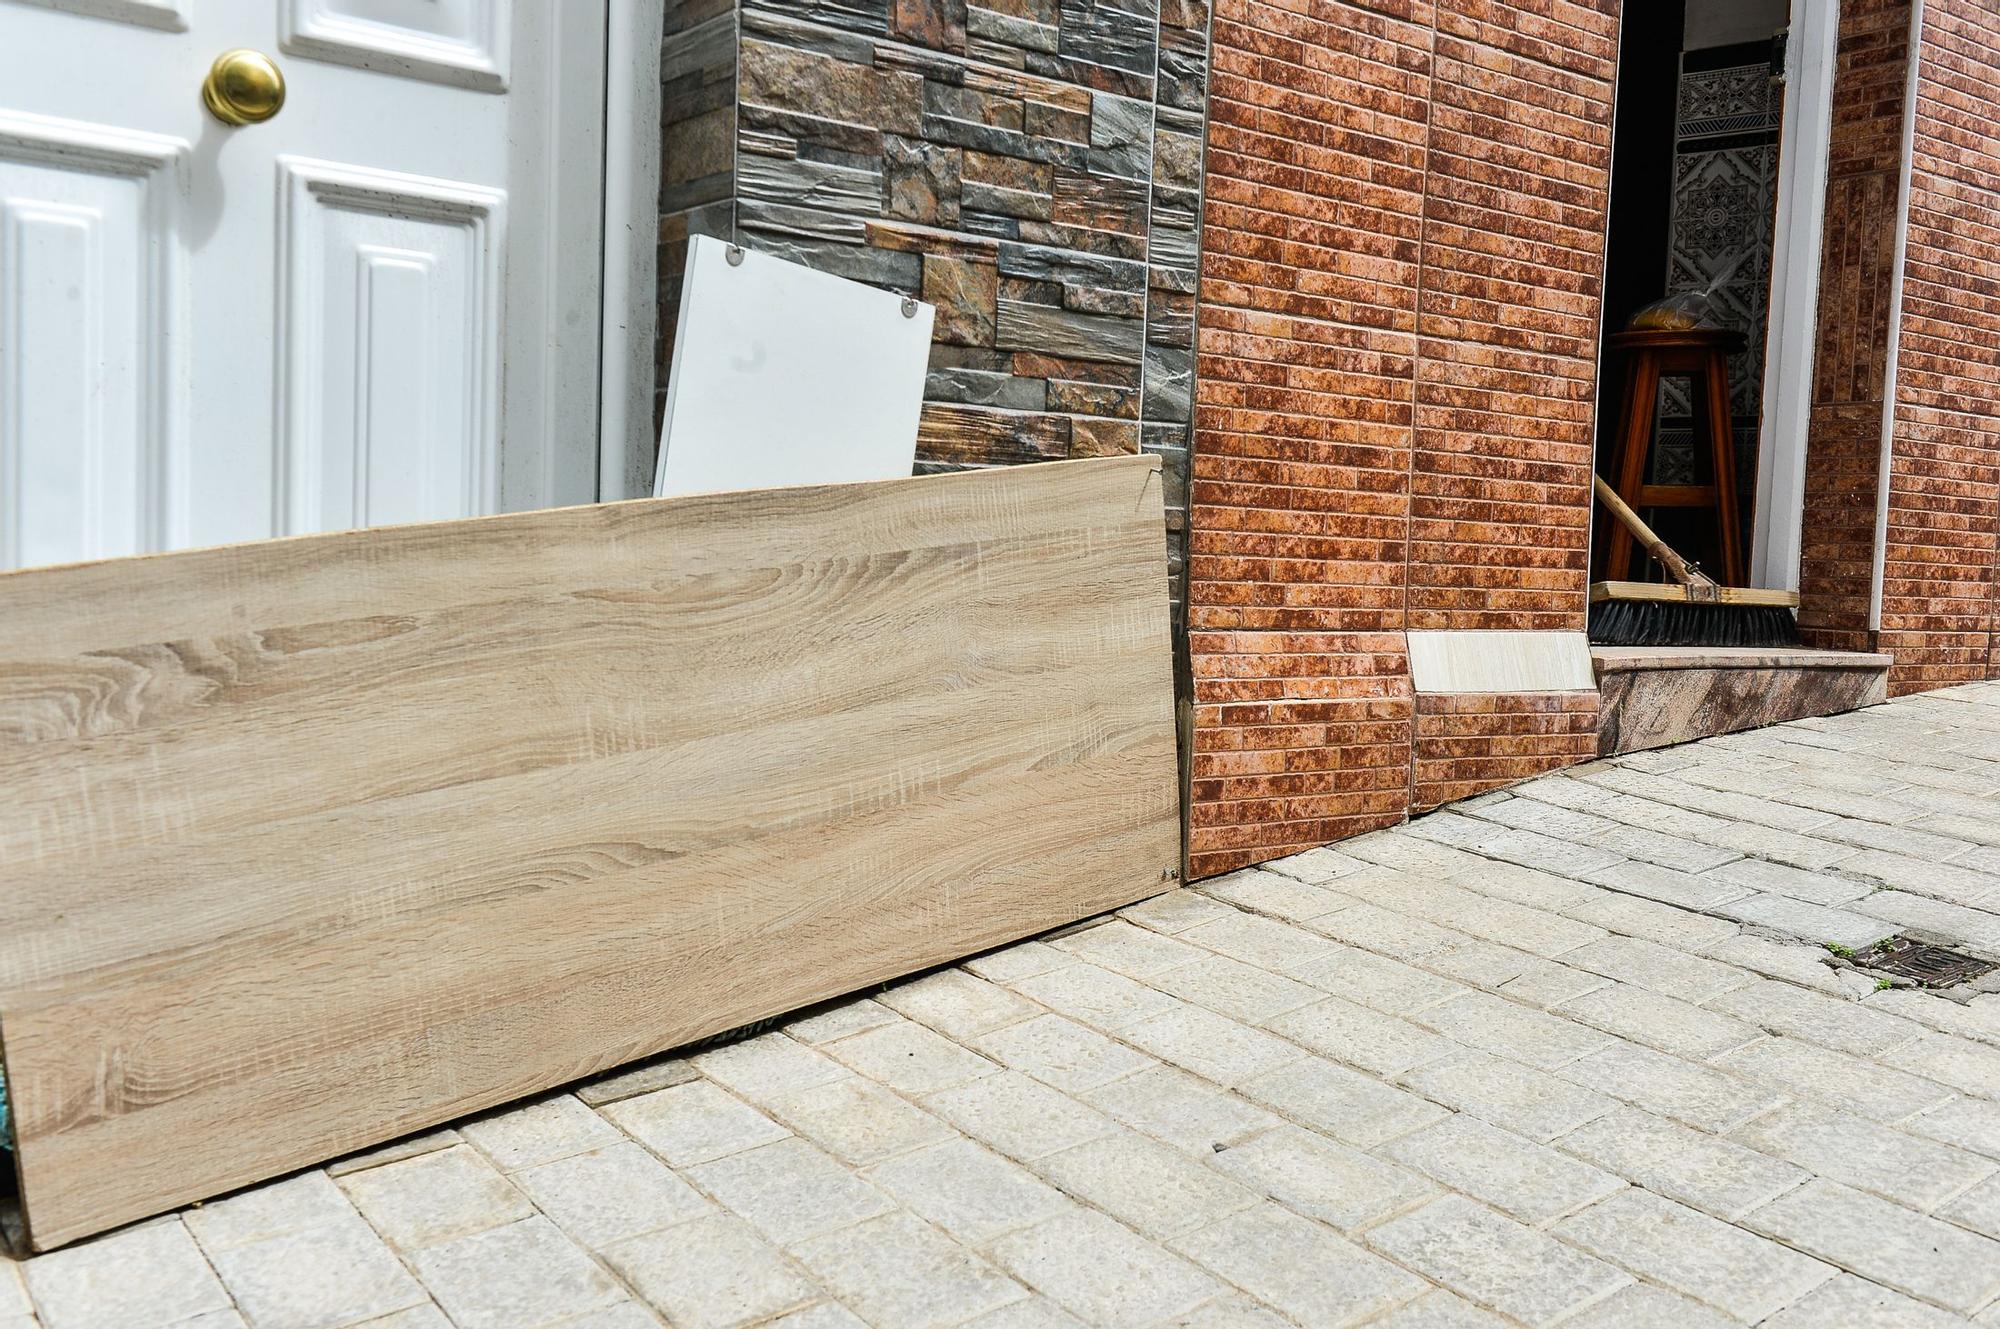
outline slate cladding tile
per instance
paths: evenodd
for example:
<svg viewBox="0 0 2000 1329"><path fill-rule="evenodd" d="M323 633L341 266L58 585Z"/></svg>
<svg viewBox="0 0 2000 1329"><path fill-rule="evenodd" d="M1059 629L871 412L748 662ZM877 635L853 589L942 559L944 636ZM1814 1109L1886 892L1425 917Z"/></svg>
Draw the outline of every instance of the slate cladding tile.
<svg viewBox="0 0 2000 1329"><path fill-rule="evenodd" d="M835 6L804 0L670 0L663 62L662 329L672 329L687 235L712 234L835 274L923 298L938 309L918 443L918 471L1149 452L1166 460L1170 558L1177 600L1184 565L1209 8L1196 0L859 0ZM671 334L656 367L656 397L663 401Z"/></svg>

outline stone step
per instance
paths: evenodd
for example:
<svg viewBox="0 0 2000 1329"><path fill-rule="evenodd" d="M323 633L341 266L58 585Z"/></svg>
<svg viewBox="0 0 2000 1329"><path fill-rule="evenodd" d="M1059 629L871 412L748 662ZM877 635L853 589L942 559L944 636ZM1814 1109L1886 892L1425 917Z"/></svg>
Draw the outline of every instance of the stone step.
<svg viewBox="0 0 2000 1329"><path fill-rule="evenodd" d="M1690 647L1592 647L1591 654L1600 695L1599 754L1605 756L1672 745L1706 737L1879 704L1886 699L1889 655L1791 648L1765 649Z"/></svg>

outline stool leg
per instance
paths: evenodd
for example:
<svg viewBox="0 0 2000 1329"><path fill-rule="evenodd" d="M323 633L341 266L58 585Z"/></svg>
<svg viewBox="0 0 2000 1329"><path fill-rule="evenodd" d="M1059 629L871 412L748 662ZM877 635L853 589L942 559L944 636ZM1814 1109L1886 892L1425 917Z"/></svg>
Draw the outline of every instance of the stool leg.
<svg viewBox="0 0 2000 1329"><path fill-rule="evenodd" d="M1619 495L1636 510L1651 444L1654 419L1657 410L1660 375L1658 359L1651 350L1642 350L1633 355L1616 458L1617 473L1614 486ZM1613 518L1613 522L1605 563L1605 580L1630 580L1634 541L1630 532Z"/></svg>
<svg viewBox="0 0 2000 1329"><path fill-rule="evenodd" d="M1627 354L1621 357L1618 394L1612 401L1616 413L1601 464L1597 456L1593 456L1593 475L1602 474L1615 488L1623 473L1623 451L1627 416L1632 401L1637 367L1637 356ZM1608 579L1613 538L1621 528L1613 516L1591 499L1589 503L1593 514L1591 568L1597 580Z"/></svg>
<svg viewBox="0 0 2000 1329"><path fill-rule="evenodd" d="M1708 428L1716 498L1718 539L1723 585L1744 586L1744 574L1740 533L1740 511L1737 500L1733 431L1729 401L1726 357L1718 350L1708 355L1704 376L1706 380Z"/></svg>

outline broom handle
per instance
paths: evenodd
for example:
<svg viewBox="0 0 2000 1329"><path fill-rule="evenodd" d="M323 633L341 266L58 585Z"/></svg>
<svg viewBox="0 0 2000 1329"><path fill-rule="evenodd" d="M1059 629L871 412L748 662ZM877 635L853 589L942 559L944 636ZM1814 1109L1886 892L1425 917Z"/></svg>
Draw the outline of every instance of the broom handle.
<svg viewBox="0 0 2000 1329"><path fill-rule="evenodd" d="M1598 475L1593 475L1596 496L1619 521L1667 570L1677 583L1684 586L1694 585L1700 574L1695 573L1684 559L1675 551Z"/></svg>

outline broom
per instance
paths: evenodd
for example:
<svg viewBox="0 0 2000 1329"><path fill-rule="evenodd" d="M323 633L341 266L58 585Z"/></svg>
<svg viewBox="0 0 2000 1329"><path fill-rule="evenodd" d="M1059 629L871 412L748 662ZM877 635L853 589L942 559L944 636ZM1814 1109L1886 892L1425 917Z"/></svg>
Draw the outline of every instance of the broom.
<svg viewBox="0 0 2000 1329"><path fill-rule="evenodd" d="M1673 578L1671 583L1608 581L1590 587L1589 642L1600 645L1674 647L1796 647L1802 644L1794 611L1800 601L1797 593L1722 587L1694 567L1663 541L1600 476L1593 476L1596 496Z"/></svg>

